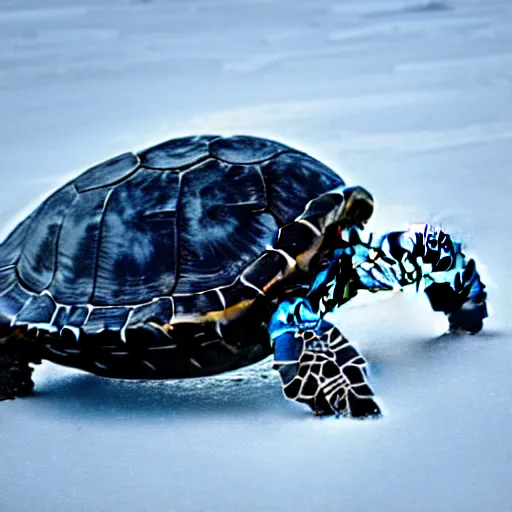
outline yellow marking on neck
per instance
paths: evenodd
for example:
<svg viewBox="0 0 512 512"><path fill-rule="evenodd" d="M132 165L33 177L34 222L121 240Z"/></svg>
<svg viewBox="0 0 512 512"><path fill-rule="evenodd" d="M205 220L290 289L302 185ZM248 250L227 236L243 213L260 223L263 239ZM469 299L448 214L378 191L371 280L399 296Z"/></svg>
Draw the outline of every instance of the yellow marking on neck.
<svg viewBox="0 0 512 512"><path fill-rule="evenodd" d="M227 323L239 317L254 303L255 299L245 299L221 311L214 311L203 315L203 321L210 322L214 322Z"/></svg>
<svg viewBox="0 0 512 512"><path fill-rule="evenodd" d="M312 259L318 252L323 241L323 237L318 237L313 243L310 247L296 257L297 264L300 269L304 271L309 271L309 265Z"/></svg>

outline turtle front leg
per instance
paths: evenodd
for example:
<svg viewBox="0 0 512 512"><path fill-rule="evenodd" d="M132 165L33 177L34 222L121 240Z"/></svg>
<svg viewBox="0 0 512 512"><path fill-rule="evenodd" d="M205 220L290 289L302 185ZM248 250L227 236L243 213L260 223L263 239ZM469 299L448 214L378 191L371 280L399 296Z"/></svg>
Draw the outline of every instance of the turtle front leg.
<svg viewBox="0 0 512 512"><path fill-rule="evenodd" d="M360 418L381 416L380 409L374 399L374 394L367 381L366 362L354 346L341 334L337 328L325 320L321 319L308 325L308 321L301 317L300 310L309 303L306 299L300 299L295 304L287 302L281 304L270 325L271 336L274 342L275 356L274 368L278 370L282 381L284 394L288 399L307 404L317 415L340 415ZM293 306L295 313L289 319L296 318L286 326L279 327L279 317L283 310Z"/></svg>
<svg viewBox="0 0 512 512"><path fill-rule="evenodd" d="M275 367L279 372L282 380L284 394L288 399L307 404L317 415L337 415L350 416L355 418L376 417L381 415L380 409L374 399L374 394L367 381L366 362L356 349L341 334L333 325L332 327L321 335L314 331L299 331L295 336L303 343L303 350L297 362L289 363L275 362ZM329 338L336 338L334 343L329 343Z"/></svg>
<svg viewBox="0 0 512 512"><path fill-rule="evenodd" d="M444 313L448 318L451 331L463 331L475 334L482 329L484 320L487 316L487 294L473 259L469 259L464 255L461 243L454 241L440 226L426 223L413 225L406 231L389 233L381 237L377 247L361 244L355 249L358 260L355 265L361 287L376 291L380 289L392 289L397 285L401 287L412 284L419 286L420 282L424 281L426 293L433 309Z"/></svg>
<svg viewBox="0 0 512 512"><path fill-rule="evenodd" d="M0 401L12 399L25 396L32 392L34 385L31 376L33 370L29 364L31 362L37 362L31 349L32 343L21 330L16 330L9 333L4 333L0 337Z"/></svg>

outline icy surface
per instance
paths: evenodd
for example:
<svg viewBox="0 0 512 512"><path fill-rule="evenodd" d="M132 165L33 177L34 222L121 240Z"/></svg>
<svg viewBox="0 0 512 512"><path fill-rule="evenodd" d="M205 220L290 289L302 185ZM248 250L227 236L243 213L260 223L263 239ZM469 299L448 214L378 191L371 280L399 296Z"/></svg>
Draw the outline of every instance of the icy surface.
<svg viewBox="0 0 512 512"><path fill-rule="evenodd" d="M233 511L237 510L356 511L510 511L512 500L511 300L510 250L512 133L512 6L509 0L165 0L0 0L0 148L2 156L0 199L1 230L5 233L16 219L67 178L103 159L169 138L194 133L247 133L271 137L307 150L341 172L349 182L368 186L380 201L373 229L400 227L407 222L435 220L463 238L485 266L493 314L480 336L440 336L447 325L429 309L424 297L407 293L373 304L363 298L337 316L343 332L358 342L372 365L372 382L387 412L384 420L369 422L313 418L306 410L282 399L279 382L266 363L246 371L207 380L148 383L110 381L45 364L35 370L37 394L29 398L0 404L0 511Z"/></svg>

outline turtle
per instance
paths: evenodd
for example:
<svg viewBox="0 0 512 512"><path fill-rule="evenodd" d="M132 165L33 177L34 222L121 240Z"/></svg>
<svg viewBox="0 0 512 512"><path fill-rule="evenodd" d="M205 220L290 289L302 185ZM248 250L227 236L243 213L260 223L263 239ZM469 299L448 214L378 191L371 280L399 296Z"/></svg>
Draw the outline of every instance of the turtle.
<svg viewBox="0 0 512 512"><path fill-rule="evenodd" d="M368 364L361 354L341 333L327 315L362 291L392 291L422 281L433 308L448 315L451 330L479 331L487 314L485 289L472 259L466 259L461 247L440 226L424 223L377 237L364 231L375 205L372 194L360 185L347 185L338 173L306 153L272 140L246 135L198 135L171 139L141 151L122 154L90 168L51 194L0 243L0 400L24 396L32 392L31 365L47 360L104 377L141 380L204 377L240 368L274 355L274 368L279 373L285 397L309 406L315 414L368 418L382 415L368 378Z"/></svg>

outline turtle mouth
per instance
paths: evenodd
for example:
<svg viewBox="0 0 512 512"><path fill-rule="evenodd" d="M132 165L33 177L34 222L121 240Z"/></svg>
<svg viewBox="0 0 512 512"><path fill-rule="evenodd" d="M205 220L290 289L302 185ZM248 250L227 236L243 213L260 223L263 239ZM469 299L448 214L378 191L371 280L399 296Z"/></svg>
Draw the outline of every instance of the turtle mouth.
<svg viewBox="0 0 512 512"><path fill-rule="evenodd" d="M355 225L363 230L373 213L374 209L374 201L372 196L365 188L358 186L344 188L343 192L345 200L345 203L342 212L342 221L348 225Z"/></svg>

